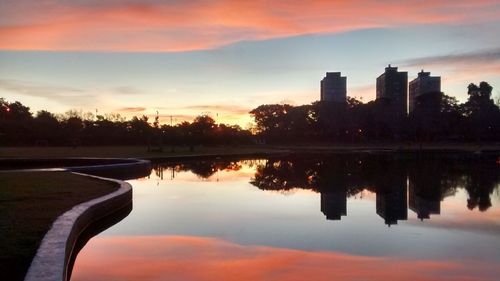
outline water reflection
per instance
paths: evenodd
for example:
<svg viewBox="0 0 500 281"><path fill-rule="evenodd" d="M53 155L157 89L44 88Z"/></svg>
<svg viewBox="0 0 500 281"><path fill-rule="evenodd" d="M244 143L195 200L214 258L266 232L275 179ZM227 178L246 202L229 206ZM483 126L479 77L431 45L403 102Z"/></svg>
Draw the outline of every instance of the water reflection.
<svg viewBox="0 0 500 281"><path fill-rule="evenodd" d="M408 219L408 209L416 213L420 220L429 219L431 215L439 215L441 211L441 201L448 196L454 195L458 189L464 188L468 193L467 208L471 210L478 208L482 213L491 207L491 196L500 183L499 165L495 159L471 159L467 160L450 158L401 159L388 155L338 155L329 157L301 157L273 158L262 160L230 161L195 161L183 163L170 163L156 164L154 168L157 177L163 181L165 172L174 180L176 173L190 171L203 180L210 179L220 171L240 171L245 168L253 171L249 183L265 191L289 192L298 189L304 189L320 193L320 210L325 215L327 220L338 220L347 215L347 204L348 198L355 196L366 190L376 194L376 212L389 226Z"/></svg>
<svg viewBox="0 0 500 281"><path fill-rule="evenodd" d="M376 281L399 280L443 280L443 276L456 280L493 280L500 272L495 263L453 260L428 260L402 259L391 257L377 257L354 255L331 251L320 251L316 252L264 246L245 246L214 238L186 236L139 236L137 237L124 237L100 238L93 241L93 246L79 262L79 270L74 274L73 281L100 280L112 281L117 280L141 281L146 280L190 280L207 281L236 280L240 281L269 280L336 280L371 280Z"/></svg>
<svg viewBox="0 0 500 281"><path fill-rule="evenodd" d="M180 164L178 163L167 163L155 164L154 167L155 175L161 180L168 178L170 179L174 179L176 174L177 173L189 171L200 177L198 178L207 179L211 177L219 171L239 171L242 167L241 161L187 161ZM251 163L253 161L247 161Z"/></svg>
<svg viewBox="0 0 500 281"><path fill-rule="evenodd" d="M134 210L125 220L92 239L78 256L72 279L76 281L89 280L332 280L496 280L499 275L500 232L499 167L493 159L401 159L380 155L339 155L330 157L294 157L251 160L223 160L157 164L149 177L131 181L134 188Z"/></svg>

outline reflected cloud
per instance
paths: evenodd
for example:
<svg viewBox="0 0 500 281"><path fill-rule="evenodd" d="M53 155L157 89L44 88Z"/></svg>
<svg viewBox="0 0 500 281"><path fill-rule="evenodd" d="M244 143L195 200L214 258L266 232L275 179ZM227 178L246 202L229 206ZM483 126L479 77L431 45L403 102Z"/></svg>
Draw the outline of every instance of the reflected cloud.
<svg viewBox="0 0 500 281"><path fill-rule="evenodd" d="M448 229L472 232L478 232L486 234L499 235L500 233L500 208L493 208L486 214L478 210L469 210L463 207L463 202L460 202L451 198L443 200L441 208L445 212L446 216L434 216L430 222L424 226L426 227ZM407 223L421 226L421 222L413 220L411 220Z"/></svg>
<svg viewBox="0 0 500 281"><path fill-rule="evenodd" d="M63 2L24 0L26 1L11 1L2 5L0 27L0 48L6 50L125 51L186 51L216 48L236 42L248 40L260 40L309 34L334 33L377 27L395 27L437 23L462 24L484 22L499 18L498 1L449 0L436 2L410 0L406 1L395 1L383 6L376 0L342 1L295 1L286 3L278 1L169 1L168 3L155 1L128 2L106 1L106 3L93 1Z"/></svg>
<svg viewBox="0 0 500 281"><path fill-rule="evenodd" d="M331 251L315 252L263 246L245 246L213 238L186 236L145 236L119 237L97 237L91 240L89 244L80 254L77 259L75 269L72 274L73 281L95 280L181 280L241 280L330 280L334 278L340 280L424 280L428 281L446 279L461 280L494 280L500 271L494 263L466 260L457 261L452 259L446 261L426 260L415 260L396 257L373 257L347 254Z"/></svg>

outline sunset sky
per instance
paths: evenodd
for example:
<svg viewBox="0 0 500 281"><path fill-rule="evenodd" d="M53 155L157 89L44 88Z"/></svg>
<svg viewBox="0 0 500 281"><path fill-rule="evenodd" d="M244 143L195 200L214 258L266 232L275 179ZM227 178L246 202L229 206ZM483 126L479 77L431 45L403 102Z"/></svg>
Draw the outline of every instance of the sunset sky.
<svg viewBox="0 0 500 281"><path fill-rule="evenodd" d="M114 112L127 116L160 113L166 123L172 114L175 121L189 120L200 113L209 113L219 122L236 123L245 126L251 120L247 111L263 103L306 104L319 99L319 82L327 71L340 71L348 77L348 95L368 101L375 98L375 80L388 63L408 72L411 81L422 68L442 77L442 91L463 101L467 98L466 86L472 82L488 81L494 88L494 95L500 95L500 0L454 0L432 1L367 0L351 1L322 0L298 1L148 0L143 1L93 0L0 0L0 96L10 101L18 100L31 107L33 113L42 108L58 113L73 109L103 113Z"/></svg>

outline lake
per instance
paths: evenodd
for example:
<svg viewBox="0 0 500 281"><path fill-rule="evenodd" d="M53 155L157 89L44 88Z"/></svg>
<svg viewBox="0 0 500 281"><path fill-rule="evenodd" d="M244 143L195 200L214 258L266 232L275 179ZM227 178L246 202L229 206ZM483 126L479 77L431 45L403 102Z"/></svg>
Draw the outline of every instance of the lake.
<svg viewBox="0 0 500 281"><path fill-rule="evenodd" d="M361 155L335 155L322 157L306 155L261 159L198 161L155 164L150 176L129 181L133 187L133 210L125 219L91 239L77 256L71 280L375 280L497 280L500 275L500 185L499 160L494 158L413 157L409 159L392 155Z"/></svg>

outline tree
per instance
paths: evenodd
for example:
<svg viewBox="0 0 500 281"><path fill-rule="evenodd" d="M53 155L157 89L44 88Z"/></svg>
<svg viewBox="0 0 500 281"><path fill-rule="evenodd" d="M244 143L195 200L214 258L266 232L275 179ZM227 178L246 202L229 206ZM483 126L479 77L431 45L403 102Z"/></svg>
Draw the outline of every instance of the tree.
<svg viewBox="0 0 500 281"><path fill-rule="evenodd" d="M32 124L33 118L29 108L17 101L12 103L7 103L4 99L0 99L0 134L2 134L2 142L18 145L24 145L29 144L33 137Z"/></svg>
<svg viewBox="0 0 500 281"><path fill-rule="evenodd" d="M214 119L207 115L200 115L195 118L191 125L192 130L191 130L193 138L194 138L194 142L198 144L203 143L208 143L213 144L214 131L216 127Z"/></svg>
<svg viewBox="0 0 500 281"><path fill-rule="evenodd" d="M61 125L53 113L43 110L37 112L36 116L34 119L34 133L37 144L54 145L63 143L62 136L62 130Z"/></svg>
<svg viewBox="0 0 500 281"><path fill-rule="evenodd" d="M269 141L276 141L280 139L283 140L283 134L285 134L287 129L287 113L291 110L292 106L285 104L284 105L278 104L269 104L267 105L262 105L254 109L250 112L254 119L257 127L257 131L265 137Z"/></svg>
<svg viewBox="0 0 500 281"><path fill-rule="evenodd" d="M483 81L478 86L472 83L468 87L468 93L469 97L467 102L464 105L464 112L468 120L468 128L472 138L479 140L492 140L500 138L500 111L498 107L491 98L491 94L493 89L488 83Z"/></svg>

